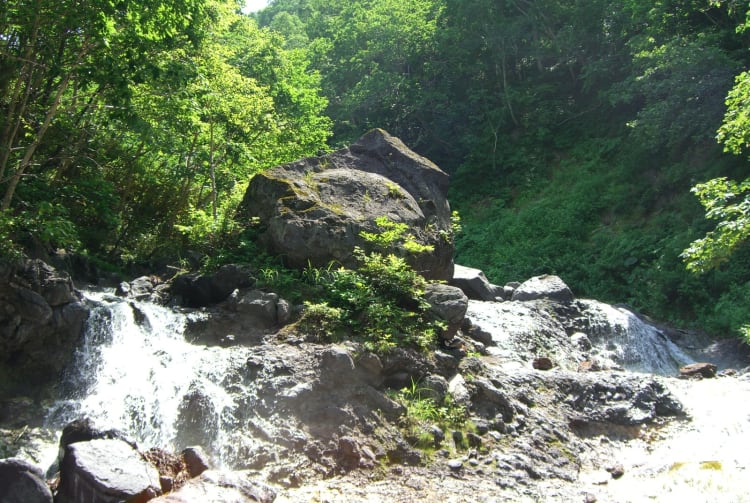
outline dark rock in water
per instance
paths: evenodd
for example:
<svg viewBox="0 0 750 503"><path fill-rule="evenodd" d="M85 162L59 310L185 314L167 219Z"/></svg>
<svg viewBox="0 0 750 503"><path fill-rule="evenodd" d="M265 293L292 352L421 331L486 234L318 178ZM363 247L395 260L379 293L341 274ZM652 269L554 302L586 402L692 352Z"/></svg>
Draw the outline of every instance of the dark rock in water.
<svg viewBox="0 0 750 503"><path fill-rule="evenodd" d="M554 365L551 359L547 357L536 357L532 362L532 368L539 370L551 370L554 366Z"/></svg>
<svg viewBox="0 0 750 503"><path fill-rule="evenodd" d="M210 470L204 472L198 477L188 481L175 492L150 500L154 503L271 503L276 499L276 492L266 485L253 481L249 473L245 472L226 472Z"/></svg>
<svg viewBox="0 0 750 503"><path fill-rule="evenodd" d="M383 232L375 223L376 218L386 216L393 222L406 224L410 235L417 243L434 247L431 253L412 254L404 252L410 264L427 278L449 280L453 275L453 246L450 208L446 197L449 177L430 161L412 152L399 140L380 130L373 130L349 147L322 157L303 159L256 174L252 179L237 214L245 222L258 221L262 243L270 252L283 257L290 267L325 266L334 261L354 269L358 264L352 250L357 246L367 249L370 244L360 235L363 231L371 233Z"/></svg>
<svg viewBox="0 0 750 503"><path fill-rule="evenodd" d="M471 299L485 301L494 301L499 297L503 297L504 291L501 287L491 284L484 274L481 270L467 267L456 264L454 268L454 274L450 284L459 288Z"/></svg>
<svg viewBox="0 0 750 503"><path fill-rule="evenodd" d="M53 503L52 494L44 479L44 475L40 469L21 459L11 458L7 459L0 459L0 502L5 503Z"/></svg>
<svg viewBox="0 0 750 503"><path fill-rule="evenodd" d="M526 301L544 299L561 303L569 303L574 300L574 296L571 290L558 276L550 275L544 275L531 278L523 283L513 291L512 301Z"/></svg>
<svg viewBox="0 0 750 503"><path fill-rule="evenodd" d="M147 501L161 493L160 477L157 469L146 461L140 453L122 440L98 439L85 442L77 442L67 446L60 470L60 482L58 496L58 501L62 503L74 503L86 501L109 503L124 501Z"/></svg>
<svg viewBox="0 0 750 503"><path fill-rule="evenodd" d="M89 310L67 273L59 272L40 260L23 260L13 264L0 266L0 357L0 395L48 383L58 377L59 373L72 358L73 349L80 338Z"/></svg>
<svg viewBox="0 0 750 503"><path fill-rule="evenodd" d="M200 387L192 386L183 397L179 409L177 418L178 434L176 441L177 445L187 446L192 445L206 445L210 444L218 428L218 416L211 398Z"/></svg>
<svg viewBox="0 0 750 503"><path fill-rule="evenodd" d="M138 300L144 300L149 299L153 292L155 287L158 283L155 277L147 276L141 276L129 282L122 282L116 287L115 294L118 296Z"/></svg>
<svg viewBox="0 0 750 503"><path fill-rule="evenodd" d="M711 363L704 363L695 363L684 366L680 368L680 377L686 377L712 378L716 377L717 366Z"/></svg>
<svg viewBox="0 0 750 503"><path fill-rule="evenodd" d="M208 456L201 446L192 446L184 449L181 453L189 474L191 478L197 477L205 471L211 468L210 462Z"/></svg>

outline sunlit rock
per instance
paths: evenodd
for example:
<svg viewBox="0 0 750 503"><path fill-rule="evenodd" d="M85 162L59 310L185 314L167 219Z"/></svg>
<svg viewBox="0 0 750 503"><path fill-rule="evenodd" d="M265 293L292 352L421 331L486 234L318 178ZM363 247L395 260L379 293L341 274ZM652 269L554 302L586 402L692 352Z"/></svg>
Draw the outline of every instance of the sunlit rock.
<svg viewBox="0 0 750 503"><path fill-rule="evenodd" d="M260 242L271 252L282 257L290 267L325 266L332 262L353 268L358 265L353 252L356 246L367 248L368 242L361 236L361 232L378 233L382 231L374 222L379 217L387 217L390 221L407 225L407 234L417 243L434 248L428 253L405 253L412 267L427 278L449 280L453 275L453 250L451 211L447 199L448 175L431 162L408 149L401 141L382 130L376 129L366 134L351 146L324 156L303 159L256 174L252 179L238 211L238 218L260 230Z"/></svg>

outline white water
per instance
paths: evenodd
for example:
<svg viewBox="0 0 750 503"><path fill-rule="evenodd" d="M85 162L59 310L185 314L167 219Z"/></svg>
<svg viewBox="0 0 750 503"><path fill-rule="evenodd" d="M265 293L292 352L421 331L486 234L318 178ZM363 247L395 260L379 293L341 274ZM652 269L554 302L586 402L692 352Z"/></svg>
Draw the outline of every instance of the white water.
<svg viewBox="0 0 750 503"><path fill-rule="evenodd" d="M188 315L152 303L125 301L107 294L85 292L93 307L82 345L68 371L62 388L68 391L66 398L57 402L48 415L48 423L58 428L72 420L83 417L91 418L99 426L106 429L115 428L135 439L141 448L160 447L176 450L194 443L201 443L209 450L219 453L226 440L224 432L231 430L235 420L233 413L237 406L232 395L227 390L225 381L230 371L247 353L246 347L231 351L217 347L196 346L186 341L183 335Z"/></svg>
<svg viewBox="0 0 750 503"><path fill-rule="evenodd" d="M591 351L583 351L572 345L565 329L554 313L527 302L490 302L470 301L467 315L475 326L492 336L493 345L487 348L489 354L516 364L527 364L536 356L551 356L561 367L574 370L582 360L595 359L606 368L620 368L634 372L676 376L680 367L694 360L671 341L657 328L645 322L631 311L592 300L579 300L587 327L584 331L593 345Z"/></svg>
<svg viewBox="0 0 750 503"><path fill-rule="evenodd" d="M680 367L693 362L692 358L664 335L659 329L644 321L628 309L607 304L592 300L579 301L584 305L590 328L587 334L601 357L607 358L626 369L635 372L651 373L663 375L677 375Z"/></svg>

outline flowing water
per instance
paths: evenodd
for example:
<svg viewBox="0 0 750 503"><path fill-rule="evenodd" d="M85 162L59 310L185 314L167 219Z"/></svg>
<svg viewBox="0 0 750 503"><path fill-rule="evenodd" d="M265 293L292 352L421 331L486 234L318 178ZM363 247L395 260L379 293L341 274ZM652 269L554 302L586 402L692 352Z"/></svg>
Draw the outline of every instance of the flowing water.
<svg viewBox="0 0 750 503"><path fill-rule="evenodd" d="M136 440L141 448L160 447L175 450L199 443L210 451L220 466L235 467L253 444L253 435L246 430L248 410L253 410L253 384L237 378L254 349L247 347L220 348L189 343L183 333L190 317L201 317L201 312L185 312L148 303L121 299L105 293L85 292L93 309L83 342L61 385L62 396L48 412L48 426L57 430L70 421L87 415L104 428L117 428ZM589 487L600 496L599 501L667 501L662 494L687 495L686 501L711 501L714 491L729 495L728 501L744 501L748 464L744 448L750 441L750 380L728 379L699 383L665 379L689 411L694 421L675 426L667 440L654 442L642 440L626 444L614 454L626 467L626 476L603 487L596 478L601 476L600 466L583 466L579 487ZM657 329L626 309L591 301L579 301L588 324L587 335L593 345L591 352L629 371L674 375L678 367L693 360ZM526 343L547 338L563 344L569 337L552 315L541 315L523 303L471 302L468 315L474 324L492 336L491 353L509 359L536 348ZM50 446L50 464L57 451Z"/></svg>
<svg viewBox="0 0 750 503"><path fill-rule="evenodd" d="M614 306L592 300L583 300L579 303L585 306L584 312L590 325L588 336L601 357L608 358L628 371L673 376L678 374L679 368L694 361L688 354L673 342L658 328L646 322L627 308Z"/></svg>
<svg viewBox="0 0 750 503"><path fill-rule="evenodd" d="M105 293L85 292L92 309L83 341L62 382L63 397L50 410L47 421L55 429L74 419L88 417L101 427L118 429L137 441L140 448L161 447L174 450L201 443L221 460L223 446L229 444L226 434L236 425L237 394L230 393L229 381L248 354L248 348L227 349L192 344L185 340L184 332L188 317L200 317L200 313L186 313L150 303L124 300Z"/></svg>

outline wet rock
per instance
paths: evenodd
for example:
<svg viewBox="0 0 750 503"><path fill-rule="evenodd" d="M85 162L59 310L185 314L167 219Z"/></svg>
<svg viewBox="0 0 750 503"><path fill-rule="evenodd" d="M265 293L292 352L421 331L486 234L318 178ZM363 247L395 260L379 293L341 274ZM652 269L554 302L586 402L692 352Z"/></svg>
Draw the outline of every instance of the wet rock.
<svg viewBox="0 0 750 503"><path fill-rule="evenodd" d="M192 446L184 449L181 453L181 455L185 463L188 473L191 478L197 477L205 471L211 468L210 460L204 449L200 446Z"/></svg>
<svg viewBox="0 0 750 503"><path fill-rule="evenodd" d="M454 275L450 282L451 285L459 288L471 299L485 301L494 301L499 297L503 297L503 289L495 285L492 285L481 270L467 267L456 264L454 268Z"/></svg>
<svg viewBox="0 0 750 503"><path fill-rule="evenodd" d="M202 473L199 477L191 479L175 492L150 500L154 503L271 503L276 499L276 492L266 485L253 480L249 472L228 472L209 470Z"/></svg>
<svg viewBox="0 0 750 503"><path fill-rule="evenodd" d="M53 503L52 494L44 479L44 475L40 469L24 460L15 458L0 459L0 500L4 503Z"/></svg>
<svg viewBox="0 0 750 503"><path fill-rule="evenodd" d="M103 429L96 425L94 421L87 417L72 421L65 426L62 431L59 442L58 462L62 460L68 446L78 442L86 442L99 439L114 439L122 441L126 443L135 449L136 445L134 441L127 436L124 432L116 429Z"/></svg>
<svg viewBox="0 0 750 503"><path fill-rule="evenodd" d="M444 236L452 234L450 207L446 198L449 176L431 162L408 149L401 141L382 130L372 130L349 147L321 157L312 157L267 170L253 177L238 211L238 217L249 222L252 218L259 221L261 243L272 253L283 257L290 267L303 268L311 264L322 268L333 261L354 269L357 264L353 252L355 245L366 249L368 244L361 236L362 231L377 233L383 231L375 225L375 218L386 215L394 222L407 224L409 233L417 243L434 247L431 253L407 254L409 263L427 278L449 280L453 275L453 242Z"/></svg>
<svg viewBox="0 0 750 503"><path fill-rule="evenodd" d="M711 363L707 363L695 363L683 366L679 371L681 377L690 377L711 378L716 377L717 366Z"/></svg>
<svg viewBox="0 0 750 503"><path fill-rule="evenodd" d="M523 283L513 291L512 301L526 301L544 299L561 303L571 303L574 299L574 295L570 289L558 276L550 275L544 275L531 278Z"/></svg>
<svg viewBox="0 0 750 503"><path fill-rule="evenodd" d="M452 459L447 462L447 465L452 471L456 472L460 471L463 467L463 461L460 459Z"/></svg>
<svg viewBox="0 0 750 503"><path fill-rule="evenodd" d="M62 503L70 503L86 501L93 501L105 503L124 501L146 501L161 493L161 487L159 474L155 467L144 460L143 456L129 445L121 440L98 439L85 442L79 442L68 445L60 467L60 482L58 500Z"/></svg>
<svg viewBox="0 0 750 503"><path fill-rule="evenodd" d="M201 388L193 386L183 397L179 408L177 421L178 435L176 441L178 445L186 446L193 445L209 445L213 439L218 427L218 416L211 398Z"/></svg>
<svg viewBox="0 0 750 503"><path fill-rule="evenodd" d="M121 282L115 290L115 295L131 299L140 300L145 300L150 298L154 291L155 286L159 283L156 278L149 276L141 276L129 282Z"/></svg>
<svg viewBox="0 0 750 503"><path fill-rule="evenodd" d="M584 426L590 423L610 423L628 426L650 423L658 416L677 416L685 414L679 401L659 382L650 377L599 375L593 378L588 374L577 374L580 378L561 379L559 385L566 389L568 395L564 402L580 414L572 420L575 425Z"/></svg>

